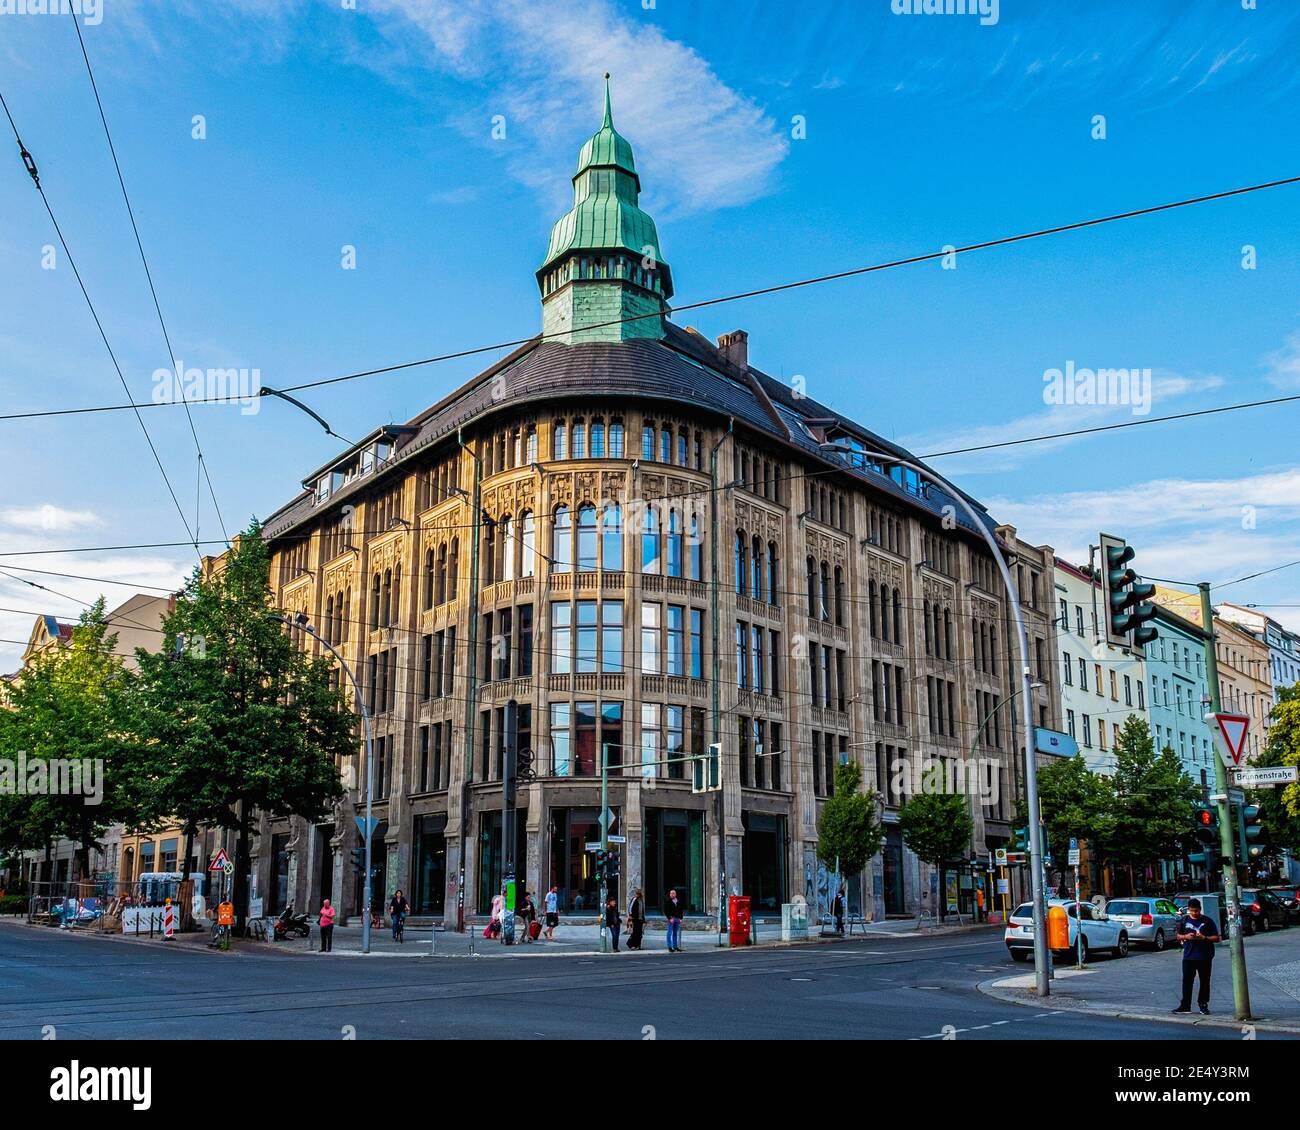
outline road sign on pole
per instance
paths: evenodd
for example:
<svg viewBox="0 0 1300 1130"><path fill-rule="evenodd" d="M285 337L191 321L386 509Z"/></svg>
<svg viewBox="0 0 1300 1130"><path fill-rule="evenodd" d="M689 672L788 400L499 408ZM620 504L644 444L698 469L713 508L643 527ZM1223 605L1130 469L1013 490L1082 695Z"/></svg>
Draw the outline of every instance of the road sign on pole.
<svg viewBox="0 0 1300 1130"><path fill-rule="evenodd" d="M224 871L229 862L229 860L224 848L219 848L217 852L212 859L208 868L209 871Z"/></svg>
<svg viewBox="0 0 1300 1130"><path fill-rule="evenodd" d="M1230 769L1229 778L1234 785L1243 788L1273 787L1298 782L1297 765L1285 766L1257 767Z"/></svg>
<svg viewBox="0 0 1300 1130"><path fill-rule="evenodd" d="M1225 766L1240 766L1245 753L1246 741L1250 720L1247 715L1227 712L1213 712L1205 715L1205 720L1212 729L1221 760Z"/></svg>
<svg viewBox="0 0 1300 1130"><path fill-rule="evenodd" d="M1072 837L1069 839L1068 856L1068 866L1077 867L1080 862L1080 851L1077 838Z"/></svg>

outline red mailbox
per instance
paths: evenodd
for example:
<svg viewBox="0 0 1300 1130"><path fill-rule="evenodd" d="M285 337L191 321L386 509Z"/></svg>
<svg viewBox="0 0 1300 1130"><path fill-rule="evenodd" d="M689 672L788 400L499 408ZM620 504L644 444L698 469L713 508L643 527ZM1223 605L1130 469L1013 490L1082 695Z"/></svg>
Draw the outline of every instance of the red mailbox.
<svg viewBox="0 0 1300 1130"><path fill-rule="evenodd" d="M730 896L728 902L729 942L730 946L740 946L750 944L751 936L751 915L750 898L746 896Z"/></svg>

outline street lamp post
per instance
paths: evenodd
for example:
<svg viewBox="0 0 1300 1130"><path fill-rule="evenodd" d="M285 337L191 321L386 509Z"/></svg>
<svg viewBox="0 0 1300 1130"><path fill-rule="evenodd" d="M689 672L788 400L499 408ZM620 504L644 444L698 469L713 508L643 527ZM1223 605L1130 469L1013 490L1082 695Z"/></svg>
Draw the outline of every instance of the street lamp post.
<svg viewBox="0 0 1300 1130"><path fill-rule="evenodd" d="M1030 694L1024 694L1023 699L1025 730L1026 795L1029 823L1031 878L1033 893L1034 946L1037 996L1044 997L1051 994L1045 924L1043 860L1035 761L1033 707ZM852 456L881 465L894 465L911 471L920 477L937 483L962 510L989 548L1006 588L1015 626L1023 686L1026 691L1031 685L1031 670L1027 631L1017 592L1004 557L992 533L967 499L957 488L935 472L891 453L872 451L853 451ZM841 444L822 443L819 448L847 452Z"/></svg>
<svg viewBox="0 0 1300 1130"><path fill-rule="evenodd" d="M370 939L373 871L372 860L374 771L373 740L370 715L358 682L343 656L332 644L317 633L304 614L300 613L292 619L276 614L267 614L273 619L292 629L300 629L323 645L337 660L353 687L359 713L362 717L366 747L366 805L364 845L364 863L365 871L363 891L362 953L370 953Z"/></svg>

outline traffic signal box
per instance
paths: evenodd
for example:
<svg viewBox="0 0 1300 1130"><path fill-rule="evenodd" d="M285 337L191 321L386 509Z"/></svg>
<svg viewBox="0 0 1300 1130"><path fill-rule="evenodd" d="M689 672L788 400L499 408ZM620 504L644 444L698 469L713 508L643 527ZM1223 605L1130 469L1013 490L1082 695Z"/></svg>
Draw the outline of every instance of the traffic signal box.
<svg viewBox="0 0 1300 1130"><path fill-rule="evenodd" d="M1147 623L1156 616L1156 606L1149 603L1155 592L1155 585L1141 583L1139 577L1129 564L1135 555L1135 550L1122 539L1101 533L1100 540L1102 555L1102 582L1106 613L1106 638L1112 645L1120 647L1142 647L1154 641L1158 635L1157 629Z"/></svg>

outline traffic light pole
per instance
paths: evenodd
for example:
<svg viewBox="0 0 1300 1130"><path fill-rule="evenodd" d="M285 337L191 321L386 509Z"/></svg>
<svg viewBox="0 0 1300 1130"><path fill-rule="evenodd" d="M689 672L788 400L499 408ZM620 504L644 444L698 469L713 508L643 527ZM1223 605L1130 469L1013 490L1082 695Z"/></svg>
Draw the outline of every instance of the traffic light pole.
<svg viewBox="0 0 1300 1130"><path fill-rule="evenodd" d="M1228 921L1235 1018L1240 1021L1248 1020L1251 1015L1247 972L1241 928L1236 853L1231 821L1231 805L1228 799L1228 780L1223 754L1214 758L1215 788L1218 800L1220 852L1224 878L1225 911ZM1206 674L1211 711L1217 714L1221 710L1212 608L1209 583L1203 582L1198 585L1200 600L1206 663Z"/></svg>

